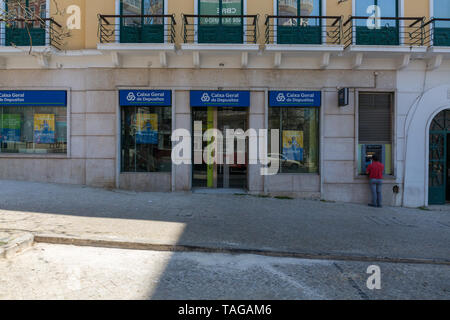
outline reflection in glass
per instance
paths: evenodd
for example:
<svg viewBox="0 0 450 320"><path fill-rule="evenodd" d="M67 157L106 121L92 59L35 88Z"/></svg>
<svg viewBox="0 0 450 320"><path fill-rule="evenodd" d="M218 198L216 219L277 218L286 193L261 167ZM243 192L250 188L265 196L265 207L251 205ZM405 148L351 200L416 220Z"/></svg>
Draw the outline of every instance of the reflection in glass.
<svg viewBox="0 0 450 320"><path fill-rule="evenodd" d="M54 153L67 153L67 108L63 107L48 107L44 106L36 107L0 107L0 153L37 153L41 154Z"/></svg>
<svg viewBox="0 0 450 320"><path fill-rule="evenodd" d="M319 145L319 108L308 108L288 107L284 108L272 107L269 110L269 137L271 129L280 129L280 151L276 154L269 154L269 158L279 158L281 167L281 173L318 173ZM270 138L269 141L269 150L271 150L270 145Z"/></svg>
<svg viewBox="0 0 450 320"><path fill-rule="evenodd" d="M170 107L123 107L121 114L121 156L122 154L121 169L122 172L171 172L171 137L172 119Z"/></svg>

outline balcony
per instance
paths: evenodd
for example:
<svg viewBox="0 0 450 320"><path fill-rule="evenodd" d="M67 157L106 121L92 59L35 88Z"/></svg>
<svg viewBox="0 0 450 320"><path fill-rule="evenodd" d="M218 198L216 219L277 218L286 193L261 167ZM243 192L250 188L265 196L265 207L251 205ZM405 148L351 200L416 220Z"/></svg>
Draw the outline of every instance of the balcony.
<svg viewBox="0 0 450 320"><path fill-rule="evenodd" d="M420 17L384 17L377 19L370 19L374 24L373 28L367 27L368 17L351 16L343 25L343 41L346 48L352 46L405 46L411 48L424 46L424 36L423 32L424 18Z"/></svg>
<svg viewBox="0 0 450 320"><path fill-rule="evenodd" d="M434 18L424 24L425 32L425 43L430 46L435 47L450 47L450 18Z"/></svg>
<svg viewBox="0 0 450 320"><path fill-rule="evenodd" d="M268 45L272 44L305 45L341 45L342 23L342 18L335 16L278 16L270 15L266 17L265 26L265 43Z"/></svg>
<svg viewBox="0 0 450 320"><path fill-rule="evenodd" d="M2 27L0 30L0 43L6 47L21 47L25 46L30 47L51 46L59 50L62 48L63 42L62 26L51 18L32 19L14 18L16 19L4 20L0 20Z"/></svg>
<svg viewBox="0 0 450 320"><path fill-rule="evenodd" d="M258 15L183 15L183 42L186 44L190 43L205 44L257 44L258 36Z"/></svg>
<svg viewBox="0 0 450 320"><path fill-rule="evenodd" d="M121 43L124 44L153 44L174 43L176 35L175 28L176 22L173 15L98 15L99 24L98 33L99 40L101 44Z"/></svg>

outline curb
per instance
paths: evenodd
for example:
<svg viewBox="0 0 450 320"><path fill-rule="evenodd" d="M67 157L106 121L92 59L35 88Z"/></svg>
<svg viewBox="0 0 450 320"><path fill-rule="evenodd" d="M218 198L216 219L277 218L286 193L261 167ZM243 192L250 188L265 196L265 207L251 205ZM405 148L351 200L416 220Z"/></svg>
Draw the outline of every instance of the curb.
<svg viewBox="0 0 450 320"><path fill-rule="evenodd" d="M33 234L29 233L26 234L18 237L6 245L2 247L0 247L0 258L7 259L12 257L24 251L32 246L34 242L34 238Z"/></svg>
<svg viewBox="0 0 450 320"><path fill-rule="evenodd" d="M395 263L410 264L450 265L450 260L442 259L404 258L397 258L374 256L365 256L345 255L321 253L305 253L276 251L252 249L217 247L196 246L186 245L159 244L140 242L132 242L124 240L91 239L85 238L53 235L35 235L33 240L37 243L41 243L93 247L111 248L120 249L161 251L172 252L196 252L205 253L238 254L248 254L273 257L295 258L313 260L331 260L342 261L365 262Z"/></svg>

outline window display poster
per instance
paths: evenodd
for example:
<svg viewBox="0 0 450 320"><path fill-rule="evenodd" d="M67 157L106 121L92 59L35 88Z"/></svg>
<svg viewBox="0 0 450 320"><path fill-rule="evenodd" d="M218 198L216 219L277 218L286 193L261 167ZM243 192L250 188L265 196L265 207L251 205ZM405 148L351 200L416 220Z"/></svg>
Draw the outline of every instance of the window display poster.
<svg viewBox="0 0 450 320"><path fill-rule="evenodd" d="M46 144L55 143L55 114L34 114L34 142L38 144Z"/></svg>
<svg viewBox="0 0 450 320"><path fill-rule="evenodd" d="M283 132L283 154L287 159L293 161L303 161L304 155L304 131L297 131L287 130Z"/></svg>
<svg viewBox="0 0 450 320"><path fill-rule="evenodd" d="M0 141L3 142L20 142L21 136L21 114L4 114L0 116L0 136L1 134Z"/></svg>
<svg viewBox="0 0 450 320"><path fill-rule="evenodd" d="M138 113L136 121L137 130L136 135L136 144L158 144L158 114L142 113Z"/></svg>

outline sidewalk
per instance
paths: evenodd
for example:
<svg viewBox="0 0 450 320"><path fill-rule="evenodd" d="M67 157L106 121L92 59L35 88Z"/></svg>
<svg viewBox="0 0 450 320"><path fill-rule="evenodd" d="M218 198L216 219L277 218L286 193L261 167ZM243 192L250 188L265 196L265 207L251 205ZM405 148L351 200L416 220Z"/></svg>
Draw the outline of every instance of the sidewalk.
<svg viewBox="0 0 450 320"><path fill-rule="evenodd" d="M450 263L450 208L441 207L437 210L395 208L378 209L354 204L332 203L309 200L283 200L250 196L220 194L162 193L139 193L115 190L111 191L77 186L6 181L0 181L1 192L0 205L0 230L33 232L35 238L64 237L68 239L97 240L108 242L115 241L144 246L151 245L196 247L217 250L244 250L319 256L336 256L361 258L420 259Z"/></svg>

